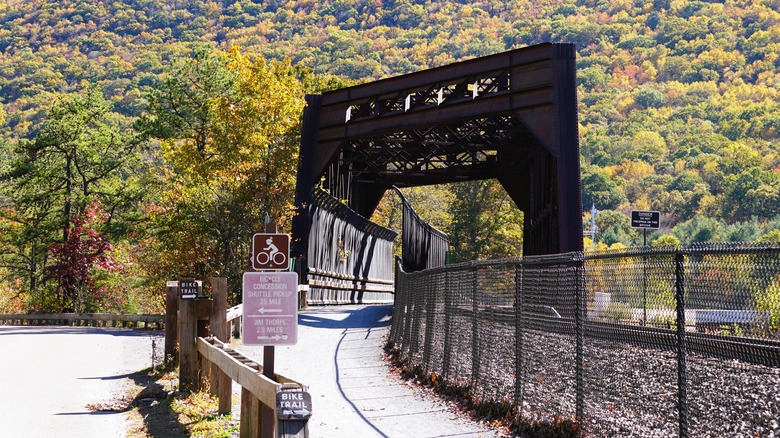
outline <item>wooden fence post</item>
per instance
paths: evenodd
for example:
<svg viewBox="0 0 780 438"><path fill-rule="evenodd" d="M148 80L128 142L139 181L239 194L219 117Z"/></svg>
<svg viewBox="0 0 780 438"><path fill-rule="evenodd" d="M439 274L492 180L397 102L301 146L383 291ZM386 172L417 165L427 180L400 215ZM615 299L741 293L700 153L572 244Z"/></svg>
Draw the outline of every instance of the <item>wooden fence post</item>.
<svg viewBox="0 0 780 438"><path fill-rule="evenodd" d="M189 299L179 299L178 305L180 314L178 320L179 346L179 386L181 391L194 391L197 384L197 352L195 348L197 324L195 316L195 300Z"/></svg>
<svg viewBox="0 0 780 438"><path fill-rule="evenodd" d="M164 361L173 361L177 360L177 356L176 351L178 338L177 333L178 328L177 323L178 299L178 282L174 281L168 281L166 285L166 307L165 330L165 346Z"/></svg>
<svg viewBox="0 0 780 438"><path fill-rule="evenodd" d="M250 391L242 387L241 398L240 429L240 438L260 438L261 410L261 403Z"/></svg>
<svg viewBox="0 0 780 438"><path fill-rule="evenodd" d="M227 313L227 278L221 277L212 279L212 289L213 309L211 317L211 334L224 343L229 342L229 326L226 319ZM213 395L217 396L219 401L218 414L230 414L232 407L232 381L228 375L220 370L216 364L212 363L211 368L211 390Z"/></svg>
<svg viewBox="0 0 780 438"><path fill-rule="evenodd" d="M196 346L197 339L199 335L204 337L208 335L207 326L213 303L211 299L183 299L179 298L179 316L178 320L179 334L179 386L181 391L196 391L200 389L200 363Z"/></svg>

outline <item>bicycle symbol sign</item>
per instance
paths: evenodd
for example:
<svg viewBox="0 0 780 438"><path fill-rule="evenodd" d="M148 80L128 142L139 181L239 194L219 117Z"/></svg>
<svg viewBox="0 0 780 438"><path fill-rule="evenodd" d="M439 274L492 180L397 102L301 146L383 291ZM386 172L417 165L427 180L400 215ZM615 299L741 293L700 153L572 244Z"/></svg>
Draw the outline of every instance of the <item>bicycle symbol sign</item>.
<svg viewBox="0 0 780 438"><path fill-rule="evenodd" d="M289 235L283 234L258 233L253 236L252 255L252 267L256 270L287 270L289 267L289 248L290 242Z"/></svg>

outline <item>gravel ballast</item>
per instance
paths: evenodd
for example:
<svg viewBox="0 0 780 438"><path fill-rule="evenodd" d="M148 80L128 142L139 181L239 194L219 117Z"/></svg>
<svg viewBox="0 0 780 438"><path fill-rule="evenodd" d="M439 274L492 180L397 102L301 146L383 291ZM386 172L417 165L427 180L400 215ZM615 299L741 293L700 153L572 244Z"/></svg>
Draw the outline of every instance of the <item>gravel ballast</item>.
<svg viewBox="0 0 780 438"><path fill-rule="evenodd" d="M676 437L680 435L680 423L687 420L688 435L699 437L780 437L780 368L771 367L691 353L686 354L683 394L679 390L677 353L668 350L589 338L584 338L583 345L582 393L583 397L582 427L586 436L657 437ZM452 318L448 337L436 336L432 351L425 353L424 338L419 339L419 352L413 355L428 372L444 375L449 381L470 383L478 397L499 402L509 399L520 402L522 417L528 421L553 422L562 419L573 420L576 415L577 382L576 367L576 340L574 336L526 330L518 344L514 327L482 320L475 327L471 318ZM520 373L516 370L515 348L523 352ZM450 350L446 353L461 360L443 360L445 348ZM682 400L687 416L682 419L678 407ZM475 357L471 354L473 347L480 349ZM439 324L444 319L436 318L429 321ZM448 370L440 366L450 362ZM427 368L423 360L427 356Z"/></svg>

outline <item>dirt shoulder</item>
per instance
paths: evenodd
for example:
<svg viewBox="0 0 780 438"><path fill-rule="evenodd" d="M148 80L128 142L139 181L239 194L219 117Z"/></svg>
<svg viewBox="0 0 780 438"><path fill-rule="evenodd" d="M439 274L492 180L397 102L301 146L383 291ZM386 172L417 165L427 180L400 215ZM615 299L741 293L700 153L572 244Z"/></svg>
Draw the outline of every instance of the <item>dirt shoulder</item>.
<svg viewBox="0 0 780 438"><path fill-rule="evenodd" d="M128 377L127 399L130 403L126 406L127 416L127 436L131 438L159 437L172 438L190 436L179 420L179 414L173 410L172 403L175 396L174 390L179 382L172 373L154 373L149 369L138 372Z"/></svg>

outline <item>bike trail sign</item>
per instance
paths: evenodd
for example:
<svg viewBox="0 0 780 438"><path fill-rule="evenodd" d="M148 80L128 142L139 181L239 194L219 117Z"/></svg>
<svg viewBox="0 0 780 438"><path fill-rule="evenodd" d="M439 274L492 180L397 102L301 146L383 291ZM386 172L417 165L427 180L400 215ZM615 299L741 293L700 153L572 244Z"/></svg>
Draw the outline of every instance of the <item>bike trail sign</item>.
<svg viewBox="0 0 780 438"><path fill-rule="evenodd" d="M276 233L258 233L253 235L252 250L252 268L255 270L285 270L289 269L290 238L288 234Z"/></svg>
<svg viewBox="0 0 780 438"><path fill-rule="evenodd" d="M243 276L243 344L248 345L293 345L297 344L298 294L298 275L294 272L246 272Z"/></svg>

